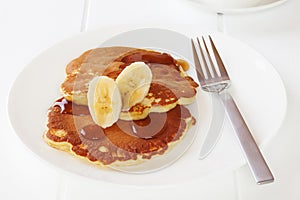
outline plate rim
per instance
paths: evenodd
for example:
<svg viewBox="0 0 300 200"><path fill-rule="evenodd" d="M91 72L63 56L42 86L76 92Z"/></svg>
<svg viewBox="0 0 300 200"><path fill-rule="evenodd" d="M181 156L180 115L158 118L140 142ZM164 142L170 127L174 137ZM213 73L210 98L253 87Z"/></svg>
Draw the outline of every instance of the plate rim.
<svg viewBox="0 0 300 200"><path fill-rule="evenodd" d="M275 7L279 6L287 2L289 0L279 0L269 3L261 5L253 6L245 8L221 8L207 5L207 4L199 2L196 0L189 0L191 3L204 9L206 9L217 13L228 14L245 14L257 12L269 9Z"/></svg>

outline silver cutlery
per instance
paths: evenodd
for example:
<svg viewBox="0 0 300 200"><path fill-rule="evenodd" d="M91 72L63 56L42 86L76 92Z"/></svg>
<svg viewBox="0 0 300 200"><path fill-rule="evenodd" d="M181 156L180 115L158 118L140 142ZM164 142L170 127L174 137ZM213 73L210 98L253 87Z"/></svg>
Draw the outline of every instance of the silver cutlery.
<svg viewBox="0 0 300 200"><path fill-rule="evenodd" d="M206 43L204 37L202 37L202 47L198 37L197 39L197 43L192 40L192 47L194 59L195 64L199 81L202 89L207 92L211 92L219 96L225 109L227 115L230 120L235 133L236 133L239 142L251 171L255 179L258 184L263 184L273 182L274 178L249 129L246 124L235 102L230 94L227 89L230 87L230 79L220 56L211 37L209 36L210 45L214 56L211 56ZM215 59L217 67L216 67L212 59ZM197 52L197 48L201 55L199 56ZM202 58L202 63L201 65L200 57Z"/></svg>
<svg viewBox="0 0 300 200"><path fill-rule="evenodd" d="M220 98L218 94L216 93L211 93L212 99L212 104L213 108L212 113L213 111L212 122L209 128L203 144L200 151L199 155L199 159L205 159L213 150L221 137L222 129L224 123L225 113L224 107Z"/></svg>

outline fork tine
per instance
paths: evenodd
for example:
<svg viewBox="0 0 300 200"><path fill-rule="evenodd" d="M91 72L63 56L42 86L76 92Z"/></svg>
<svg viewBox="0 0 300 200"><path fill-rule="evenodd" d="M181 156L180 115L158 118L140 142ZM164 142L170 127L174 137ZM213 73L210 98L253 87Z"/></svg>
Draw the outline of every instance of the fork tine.
<svg viewBox="0 0 300 200"><path fill-rule="evenodd" d="M198 78L200 82L201 85L204 81L205 82L204 74L201 66L198 54L196 50L196 49L193 39L191 39L192 47L193 54L194 60L195 65Z"/></svg>
<svg viewBox="0 0 300 200"><path fill-rule="evenodd" d="M205 41L204 37L202 35L202 38L206 52L208 56L209 61L211 66L213 76L216 77L218 76L214 65L212 61L212 60L209 50L208 52L208 48Z"/></svg>
<svg viewBox="0 0 300 200"><path fill-rule="evenodd" d="M223 62L216 48L212 39L210 35L209 36L209 37L212 48L217 64L221 75L221 77L227 77L229 80L229 77Z"/></svg>
<svg viewBox="0 0 300 200"><path fill-rule="evenodd" d="M200 44L199 38L197 36L197 40L201 55L201 56L203 60L204 66L207 76L208 79L211 79L212 77L211 73L210 72L205 58L202 48Z"/></svg>

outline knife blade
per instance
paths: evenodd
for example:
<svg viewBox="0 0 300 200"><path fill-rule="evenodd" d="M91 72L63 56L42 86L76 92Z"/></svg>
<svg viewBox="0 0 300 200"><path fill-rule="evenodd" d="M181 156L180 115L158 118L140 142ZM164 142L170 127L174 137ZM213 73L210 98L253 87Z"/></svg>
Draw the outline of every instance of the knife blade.
<svg viewBox="0 0 300 200"><path fill-rule="evenodd" d="M225 110L221 100L218 94L211 94L212 98L212 104L213 110L212 121L204 142L202 146L200 151L199 158L201 160L205 158L211 153L218 142L221 136L223 124L224 124L225 114Z"/></svg>

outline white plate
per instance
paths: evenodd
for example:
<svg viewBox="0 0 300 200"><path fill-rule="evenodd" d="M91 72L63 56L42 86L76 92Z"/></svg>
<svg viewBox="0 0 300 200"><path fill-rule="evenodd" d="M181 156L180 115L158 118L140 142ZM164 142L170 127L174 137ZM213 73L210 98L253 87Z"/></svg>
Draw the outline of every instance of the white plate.
<svg viewBox="0 0 300 200"><path fill-rule="evenodd" d="M99 169L68 154L49 147L42 139L42 134L45 129L47 110L56 98L60 96L59 87L65 76L64 70L67 63L88 49L97 47L106 40L105 44L127 45L141 47L149 47L168 50L182 56L190 62L192 58L190 43L190 39L176 32L158 29L141 29L124 33L109 40L114 31L102 30L84 33L64 41L48 49L35 58L19 75L12 88L9 98L9 113L11 122L17 134L25 145L38 156L52 165L68 172L101 181L130 185L154 185L152 186L178 184L183 182L202 179L210 174L215 174L227 170L233 170L245 163L239 147L231 128L226 120L222 132L222 136L218 144L210 156L203 160L198 159L200 148L209 127L212 114L211 100L209 95L203 92L199 92L199 102L198 106L199 114L197 118L197 130L198 136L193 144L183 156L172 165L158 172L139 175L135 175L108 170ZM234 39L224 35L214 34L215 42L220 50L232 80L231 92L246 119L255 138L260 146L267 143L277 131L285 114L286 106L286 96L284 87L279 76L270 63L248 46Z"/></svg>
<svg viewBox="0 0 300 200"><path fill-rule="evenodd" d="M257 5L249 7L234 8L228 7L224 8L215 6L211 6L201 2L201 0L189 0L192 2L204 8L212 10L218 13L230 14L234 14L245 13L261 11L263 10L272 8L280 5L287 1L288 0L261 0Z"/></svg>

